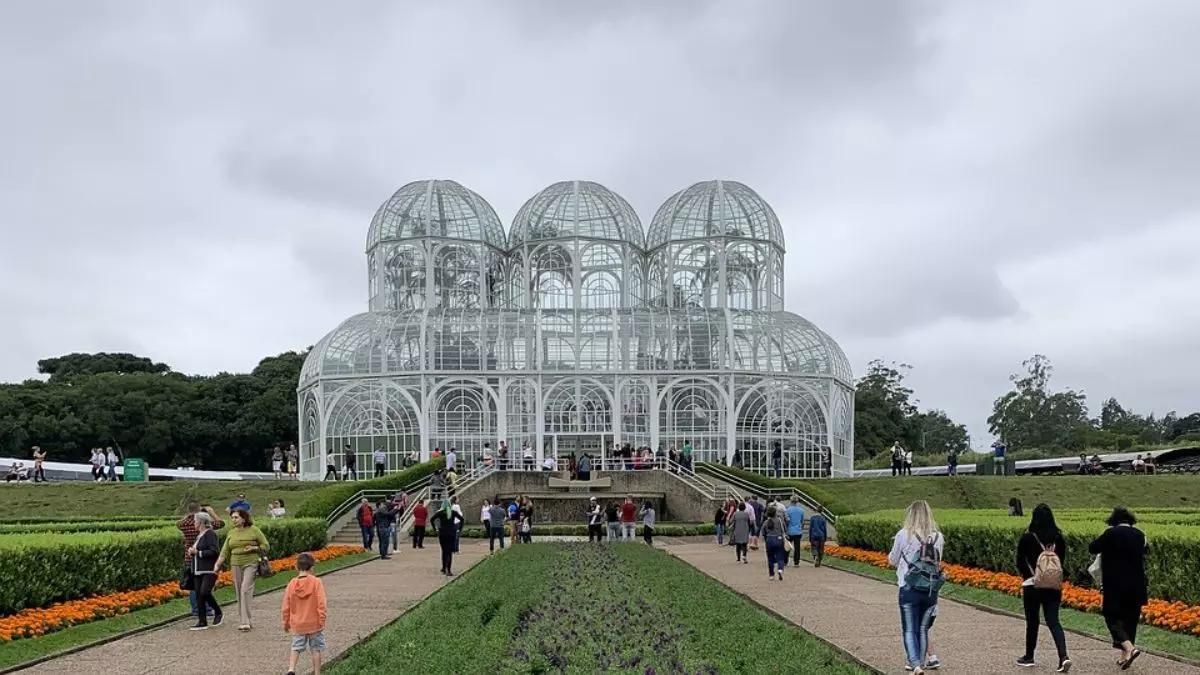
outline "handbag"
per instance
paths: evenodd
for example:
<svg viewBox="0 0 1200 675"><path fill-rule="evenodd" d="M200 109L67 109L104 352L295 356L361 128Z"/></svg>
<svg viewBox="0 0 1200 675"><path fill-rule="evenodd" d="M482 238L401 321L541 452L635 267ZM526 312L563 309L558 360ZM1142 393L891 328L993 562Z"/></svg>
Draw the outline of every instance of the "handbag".
<svg viewBox="0 0 1200 675"><path fill-rule="evenodd" d="M191 591L195 589L195 577L192 565L188 564L183 566L179 581L179 589Z"/></svg>
<svg viewBox="0 0 1200 675"><path fill-rule="evenodd" d="M259 559L257 563L256 572L257 577L264 578L270 577L274 574L274 570L272 569L268 558L264 555L259 557Z"/></svg>
<svg viewBox="0 0 1200 675"><path fill-rule="evenodd" d="M1097 588L1103 588L1102 575L1102 570L1101 555L1097 554L1087 569L1088 572L1096 583Z"/></svg>

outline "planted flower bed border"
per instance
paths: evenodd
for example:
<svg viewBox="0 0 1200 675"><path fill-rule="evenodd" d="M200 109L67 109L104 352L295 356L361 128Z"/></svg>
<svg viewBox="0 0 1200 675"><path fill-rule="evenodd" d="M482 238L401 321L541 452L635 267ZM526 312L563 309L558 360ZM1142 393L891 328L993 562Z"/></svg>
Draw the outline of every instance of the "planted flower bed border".
<svg viewBox="0 0 1200 675"><path fill-rule="evenodd" d="M1143 609L1142 618L1143 623L1176 632L1200 636L1200 606L1152 598ZM1012 596L1022 596L1022 579L1015 575L950 563L942 563L947 580L956 584L978 588L999 591ZM1100 611L1102 596L1099 591L1065 582L1063 586L1063 604L1077 610L1095 613ZM890 568L886 553L848 546L828 545L825 550L827 554L838 558L865 563L882 568Z"/></svg>
<svg viewBox="0 0 1200 675"><path fill-rule="evenodd" d="M44 608L27 609L13 615L0 618L0 644L14 640L34 638L77 625L105 619L137 610L160 605L176 598L188 596L188 592L179 588L178 582L173 581L151 585L144 588L101 595L58 603ZM334 545L311 552L318 562L363 552L360 546ZM272 570L278 573L292 569L295 565L296 555L270 561ZM219 573L217 587L232 585L232 575L228 570Z"/></svg>

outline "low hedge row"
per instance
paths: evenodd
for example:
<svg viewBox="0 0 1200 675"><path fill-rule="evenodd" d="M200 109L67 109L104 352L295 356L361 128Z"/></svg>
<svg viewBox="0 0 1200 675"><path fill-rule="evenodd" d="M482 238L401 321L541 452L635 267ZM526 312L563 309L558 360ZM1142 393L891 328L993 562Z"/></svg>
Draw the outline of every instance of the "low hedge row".
<svg viewBox="0 0 1200 675"><path fill-rule="evenodd" d="M999 572L1016 573L1015 552L1017 541L1028 526L1028 517L1010 517L998 512L941 510L934 513L946 540L944 556L946 561ZM1200 528L1174 524L1138 523L1147 536L1150 551L1146 561L1151 597L1200 604L1200 587L1194 581L1200 577ZM901 511L885 511L842 517L838 524L838 544L888 552L904 517ZM1069 580L1081 586L1090 586L1093 582L1086 570L1094 557L1088 553L1088 546L1106 528L1101 520L1087 522L1067 518L1059 522L1068 548L1064 571Z"/></svg>
<svg viewBox="0 0 1200 675"><path fill-rule="evenodd" d="M81 515L68 518L60 516L30 516L4 519L5 524L12 525L39 524L69 522L77 523L88 522L144 522L164 520L170 517L161 515L146 515L140 516L134 515L88 516Z"/></svg>
<svg viewBox="0 0 1200 675"><path fill-rule="evenodd" d="M654 530L655 536L670 536L674 537L706 535L715 535L715 526L711 524L658 524ZM587 525L563 525L534 525L533 530L534 536L588 536ZM468 526L463 529L461 536L469 538L486 538L487 534L481 526ZM637 536L642 536L642 525L637 525ZM511 533L511 523L506 528L506 532ZM606 527L603 531L607 533Z"/></svg>
<svg viewBox="0 0 1200 675"><path fill-rule="evenodd" d="M54 602L139 588L177 578L182 566L181 533L173 526L131 532L81 533L72 534L46 533L0 536L0 616L11 614L25 608L45 606ZM326 542L326 526L323 519L286 519L257 523L271 543L270 554L272 558L284 557L298 552L322 548ZM228 527L217 532L223 538Z"/></svg>
<svg viewBox="0 0 1200 675"><path fill-rule="evenodd" d="M399 490L431 474L444 466L444 458L438 458L383 477L358 481L336 481L310 493L294 514L299 517L327 518L332 511L361 490Z"/></svg>
<svg viewBox="0 0 1200 675"><path fill-rule="evenodd" d="M0 525L0 535L25 534L44 532L75 533L102 532L130 532L163 527L177 523L176 519L160 519L155 520L135 521L116 521L50 522Z"/></svg>

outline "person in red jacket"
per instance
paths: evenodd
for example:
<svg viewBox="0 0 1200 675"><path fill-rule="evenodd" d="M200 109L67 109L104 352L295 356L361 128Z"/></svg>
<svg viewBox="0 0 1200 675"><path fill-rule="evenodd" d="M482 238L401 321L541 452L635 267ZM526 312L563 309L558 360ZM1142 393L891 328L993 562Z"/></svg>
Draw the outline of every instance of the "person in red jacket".
<svg viewBox="0 0 1200 675"><path fill-rule="evenodd" d="M356 514L356 518L361 530L363 545L365 549L370 550L374 540L374 513L372 508L369 503L368 499L364 497L361 502Z"/></svg>
<svg viewBox="0 0 1200 675"><path fill-rule="evenodd" d="M622 532L622 540L631 541L635 538L636 524L637 509L633 501L632 496L627 496L621 507L620 513Z"/></svg>
<svg viewBox="0 0 1200 675"><path fill-rule="evenodd" d="M423 549L423 544L427 523L428 525L429 512L423 499L418 501L412 511L413 519L413 531L412 548L416 549L419 548Z"/></svg>
<svg viewBox="0 0 1200 675"><path fill-rule="evenodd" d="M320 675L322 654L326 647L323 632L327 614L326 596L323 581L310 573L316 561L310 553L304 552L297 557L296 568L299 574L288 583L282 602L282 622L284 632L290 634L292 642L289 658L288 675L295 675L299 654L307 649L311 654L313 675Z"/></svg>

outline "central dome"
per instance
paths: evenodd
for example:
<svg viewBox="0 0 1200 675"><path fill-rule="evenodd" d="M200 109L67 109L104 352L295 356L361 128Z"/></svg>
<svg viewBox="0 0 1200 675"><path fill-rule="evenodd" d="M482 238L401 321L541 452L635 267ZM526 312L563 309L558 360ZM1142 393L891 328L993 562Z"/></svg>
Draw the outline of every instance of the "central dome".
<svg viewBox="0 0 1200 675"><path fill-rule="evenodd" d="M779 220L770 205L751 188L737 181L712 180L694 184L668 198L659 209L652 220L648 234L648 248L653 249L669 242L718 237L730 237L767 242L784 249L784 240Z"/></svg>
<svg viewBox="0 0 1200 675"><path fill-rule="evenodd" d="M516 214L509 236L510 247L515 248L524 244L543 241L581 238L628 242L640 249L644 247L643 230L638 216L626 200L602 185L588 181L564 181L550 185L529 199Z"/></svg>
<svg viewBox="0 0 1200 675"><path fill-rule="evenodd" d="M397 190L377 211L370 225L366 249L369 253L379 243L428 236L482 242L501 250L506 248L505 236L502 224L492 207L477 193L452 180L422 180L408 183Z"/></svg>

